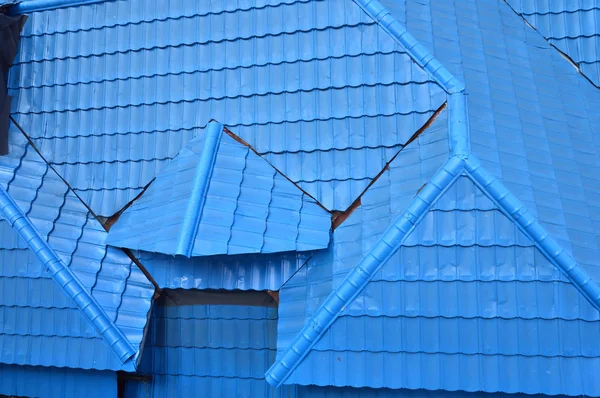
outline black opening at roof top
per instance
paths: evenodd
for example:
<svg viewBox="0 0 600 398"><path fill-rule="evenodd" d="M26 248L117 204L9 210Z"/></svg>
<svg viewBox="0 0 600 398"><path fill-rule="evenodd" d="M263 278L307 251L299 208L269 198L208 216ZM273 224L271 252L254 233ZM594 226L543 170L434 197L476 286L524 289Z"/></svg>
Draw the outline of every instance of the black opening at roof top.
<svg viewBox="0 0 600 398"><path fill-rule="evenodd" d="M27 19L27 16L20 16L12 17L0 12L0 155L4 155L8 153L8 133L11 98L8 94L8 72L13 62L17 52L20 33Z"/></svg>

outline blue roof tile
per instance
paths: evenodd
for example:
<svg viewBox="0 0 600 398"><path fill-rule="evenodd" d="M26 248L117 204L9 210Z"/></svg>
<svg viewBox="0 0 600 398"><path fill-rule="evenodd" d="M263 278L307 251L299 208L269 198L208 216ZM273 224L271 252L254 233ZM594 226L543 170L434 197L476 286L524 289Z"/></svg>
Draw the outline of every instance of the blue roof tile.
<svg viewBox="0 0 600 398"><path fill-rule="evenodd" d="M313 250L326 248L329 242L329 233L331 226L331 215L248 147L237 141L216 122L211 122L204 132L184 147L142 195L121 215L108 234L107 243L115 246L166 254L175 254L191 257L222 254L264 253Z"/></svg>
<svg viewBox="0 0 600 398"><path fill-rule="evenodd" d="M149 11L137 0L129 2L111 2L33 13L23 32L20 53L9 78L14 115L49 161L97 215L111 216L127 204L154 178L211 117L218 120L231 129L330 210L345 210L416 130L422 126L445 99L444 91L376 24L351 1L298 1L252 2L242 5L218 1L195 6L171 0ZM199 31L196 26L211 26Z"/></svg>

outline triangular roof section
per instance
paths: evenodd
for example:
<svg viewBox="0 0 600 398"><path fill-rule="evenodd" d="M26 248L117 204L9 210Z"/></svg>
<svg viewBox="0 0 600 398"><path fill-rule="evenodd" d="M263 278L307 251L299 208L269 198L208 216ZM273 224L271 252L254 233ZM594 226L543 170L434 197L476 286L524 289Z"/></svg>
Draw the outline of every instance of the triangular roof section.
<svg viewBox="0 0 600 398"><path fill-rule="evenodd" d="M361 260L332 291L291 343L267 372L266 379L271 385L280 386L285 382L349 304L361 293L376 273L400 247L419 222L456 178L465 171L506 216L513 221L547 258L554 265L568 278L577 289L596 309L600 310L600 284L595 280L580 266L573 259L539 223L507 188L484 169L477 158L471 154L465 89L463 83L458 80L390 14L388 10L377 0L354 0L363 10L383 27L394 39L405 47L408 54L448 92L448 107L449 117L448 128L451 156L448 160L419 193L405 210L389 227Z"/></svg>
<svg viewBox="0 0 600 398"><path fill-rule="evenodd" d="M271 253L277 252L314 250L326 248L330 240L331 216L316 201L296 186L219 123L212 120L202 133L190 141L156 178L138 200L125 210L109 232L107 243L114 246L151 252L190 257L226 254Z"/></svg>
<svg viewBox="0 0 600 398"><path fill-rule="evenodd" d="M0 215L18 234L66 296L72 300L76 307L90 322L116 356L118 365L110 365L115 370L135 370L154 291L154 287L135 264L123 251L105 246L106 231L66 184L27 141L24 135L11 125L9 154L0 158ZM85 367L94 368L98 366L91 360ZM44 364L54 365L51 358L46 358Z"/></svg>
<svg viewBox="0 0 600 398"><path fill-rule="evenodd" d="M403 240L401 247L386 261L360 293L346 306L285 384L307 384L400 389L453 390L459 385L461 390L511 393L580 394L596 395L600 384L592 382L600 369L598 348L588 348L585 342L598 341L598 313L523 232L480 187L464 169L450 184ZM380 207L363 210L363 222L381 213ZM558 362L565 366L564 382L551 371ZM525 365L519 382L515 382L513 362ZM281 299L291 294L292 287L280 292ZM316 272L320 265L313 263L307 273ZM564 337L564 330L578 330L574 334ZM400 331L390 334L381 332L389 330ZM431 374L431 369L440 369L439 373ZM497 363L507 364L498 368Z"/></svg>

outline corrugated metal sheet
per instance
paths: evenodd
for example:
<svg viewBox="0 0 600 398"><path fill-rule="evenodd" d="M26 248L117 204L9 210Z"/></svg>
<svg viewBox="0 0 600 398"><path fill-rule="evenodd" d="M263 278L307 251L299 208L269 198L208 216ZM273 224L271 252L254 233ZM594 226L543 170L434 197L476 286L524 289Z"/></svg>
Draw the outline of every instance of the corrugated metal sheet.
<svg viewBox="0 0 600 398"><path fill-rule="evenodd" d="M306 252L300 253L294 252L267 254L250 254L234 256L227 255L187 258L183 256L169 256L160 254L136 251L134 255L150 273L160 288L177 289L201 289L252 290L278 290L311 256L313 252Z"/></svg>
<svg viewBox="0 0 600 398"><path fill-rule="evenodd" d="M508 4L525 19L553 45L572 59L577 65L582 73L596 86L600 88L600 3L596 0L571 1L566 0L507 0Z"/></svg>
<svg viewBox="0 0 600 398"><path fill-rule="evenodd" d="M190 141L157 177L139 199L121 215L108 234L107 243L114 246L166 254L192 257L225 254L268 253L322 249L328 247L331 225L331 215L308 196L250 149L223 131L223 126L212 121L202 134Z"/></svg>
<svg viewBox="0 0 600 398"><path fill-rule="evenodd" d="M1 221L2 241L2 283L3 287L0 305L5 316L2 328L2 363L101 369L134 369L135 357L125 364L113 354L110 343L121 347L116 339L121 333L126 344L133 347L132 356L139 350L154 289L136 265L121 250L105 247L106 232L64 183L43 161L18 130L12 125L9 155L0 158L0 180L5 193L28 219L36 235L27 239L35 241L36 252L32 253L6 220ZM76 294L74 284L67 284L65 290L51 278L37 256L53 263L57 262L79 281L83 293L74 298L80 300L87 296L86 311L80 312L67 293ZM103 316L108 323L100 330L96 330L89 321L98 322ZM93 308L99 312L92 319L88 312ZM109 340L103 341L101 333L110 333L104 337ZM116 325L118 334L110 330ZM87 315L89 320L82 320Z"/></svg>
<svg viewBox="0 0 600 398"><path fill-rule="evenodd" d="M172 396L183 397L197 395L239 397L269 397L290 396L291 389L285 388L277 390L268 385L264 379L264 372L274 359L277 323L277 308L222 305L192 305L180 306L170 302L167 306L157 305L154 310L146 348L143 356L142 371L152 374L152 382L128 382L126 395L130 397L163 397Z"/></svg>
<svg viewBox="0 0 600 398"><path fill-rule="evenodd" d="M115 372L88 371L75 369L64 369L40 367L0 365L0 394L7 396L49 398L78 398L83 396L92 398L117 397L117 377Z"/></svg>
<svg viewBox="0 0 600 398"><path fill-rule="evenodd" d="M351 1L260 1L242 5L220 1L191 4L174 1L162 2L150 10L140 0L112 2L34 13L24 31L20 55L10 77L11 94L15 96L13 113L47 158L97 214L109 217L134 197L211 118L221 121L266 157L275 166L330 209L345 210L397 150L444 101L444 93L387 34ZM197 26L211 26L198 31Z"/></svg>
<svg viewBox="0 0 600 398"><path fill-rule="evenodd" d="M285 383L364 387L381 387L453 391L457 390L537 394L600 395L600 383L595 375L600 371L600 324L598 312L516 226L496 206L468 176L464 175L456 180L405 239L402 246L380 269L362 292L348 305ZM387 202L381 202L376 208L363 210L363 220L372 219L369 213L390 214ZM298 293L285 285L280 295L282 302Z"/></svg>

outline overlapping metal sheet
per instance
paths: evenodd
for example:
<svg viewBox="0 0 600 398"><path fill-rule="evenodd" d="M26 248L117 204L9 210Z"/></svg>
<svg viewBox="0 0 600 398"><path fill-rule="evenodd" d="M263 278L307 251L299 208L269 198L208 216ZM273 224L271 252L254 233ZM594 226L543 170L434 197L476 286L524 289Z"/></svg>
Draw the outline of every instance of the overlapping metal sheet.
<svg viewBox="0 0 600 398"><path fill-rule="evenodd" d="M349 303L288 379L286 383L380 388L477 391L533 394L598 395L600 388L596 375L600 364L600 324L598 312L520 230L466 174L458 177L404 240L402 246L376 273L367 286ZM376 207L362 212L363 221L373 218L369 213L394 215L384 201ZM289 290L286 284L280 293L282 302L299 293L292 285ZM281 347L286 347L285 339L280 336Z"/></svg>
<svg viewBox="0 0 600 398"><path fill-rule="evenodd" d="M10 134L10 155L0 157L0 180L2 184L2 258L2 296L0 302L4 316L2 327L2 363L94 369L133 370L143 336L154 288L136 265L122 251L105 246L106 232L62 180L44 162L13 124ZM19 223L18 228L11 225L16 219Z"/></svg>
<svg viewBox="0 0 600 398"><path fill-rule="evenodd" d="M596 133L600 128L600 91L582 76L538 33L529 27L505 3L492 0L470 1L392 2L384 0L384 4L456 76L464 80L467 87L471 147L485 168L517 197L569 254L596 280L600 280L600 268L597 254L600 249L600 152Z"/></svg>
<svg viewBox="0 0 600 398"><path fill-rule="evenodd" d="M150 252L191 257L230 254L274 253L292 251L300 252L327 248L329 241L332 216L314 200L291 182L248 147L225 132L221 124L213 121L209 123L204 133L190 141L157 177L139 199L121 215L108 234L107 243L114 246Z"/></svg>
<svg viewBox="0 0 600 398"><path fill-rule="evenodd" d="M214 289L237 290L277 290L312 256L313 252L293 252L266 254L224 255L187 258L183 256L170 256L161 254L135 251L134 255L151 275L160 288L177 289Z"/></svg>
<svg viewBox="0 0 600 398"><path fill-rule="evenodd" d="M117 377L115 372L101 371L89 371L78 369L53 368L41 367L0 365L0 394L5 396L49 398L80 397L100 398L117 396Z"/></svg>
<svg viewBox="0 0 600 398"><path fill-rule="evenodd" d="M253 397L269 397L290 396L288 388L276 390L267 384L264 378L264 372L275 357L275 347L277 323L277 309L239 305L203 305L199 304L181 305L167 301L167 305L157 305L154 310L145 351L143 355L142 372L152 375L152 381L128 382L126 396L131 397L139 397L191 396L199 394L210 396Z"/></svg>
<svg viewBox="0 0 600 398"><path fill-rule="evenodd" d="M578 67L581 72L595 85L600 88L600 2L593 0L570 1L566 0L507 0L507 3L552 44L570 58Z"/></svg>
<svg viewBox="0 0 600 398"><path fill-rule="evenodd" d="M185 5L176 1L162 2L151 10L141 0L119 1L33 13L24 31L20 53L10 77L10 92L15 98L12 111L44 155L97 214L110 217L143 189L211 118L219 120L255 148L265 158L329 209L345 210L404 143L444 101L444 93L376 23L351 1L281 1L241 4L216 1Z"/></svg>

